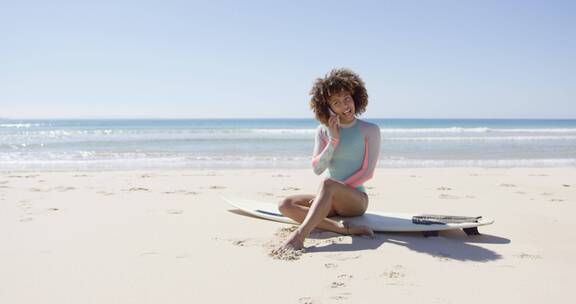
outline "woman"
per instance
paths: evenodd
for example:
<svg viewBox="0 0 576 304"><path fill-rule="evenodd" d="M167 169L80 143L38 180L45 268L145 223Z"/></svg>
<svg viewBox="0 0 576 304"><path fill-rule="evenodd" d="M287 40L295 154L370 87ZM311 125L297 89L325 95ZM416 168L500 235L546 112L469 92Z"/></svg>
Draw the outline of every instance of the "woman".
<svg viewBox="0 0 576 304"><path fill-rule="evenodd" d="M358 75L347 69L334 69L323 78L317 79L310 93L311 97L310 106L321 125L317 128L312 163L314 172L319 175L326 171L326 177L320 185L317 195L295 195L285 198L279 205L279 212L301 224L287 239L278 250L292 249L297 250L303 249L304 240L315 227L343 234L373 236L373 230L364 226L353 226L345 221L339 222L328 218L336 215L346 217L359 216L366 212L369 199L363 184L372 177L380 152L380 130L377 125L355 118L365 111L368 101L368 96L363 82Z"/></svg>

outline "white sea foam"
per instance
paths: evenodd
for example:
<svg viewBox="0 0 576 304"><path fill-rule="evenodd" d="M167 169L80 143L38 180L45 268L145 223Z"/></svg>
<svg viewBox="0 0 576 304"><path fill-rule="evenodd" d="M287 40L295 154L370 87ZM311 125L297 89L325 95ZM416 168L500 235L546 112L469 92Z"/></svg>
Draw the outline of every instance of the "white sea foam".
<svg viewBox="0 0 576 304"><path fill-rule="evenodd" d="M150 130L102 129L87 130L61 129L17 132L0 135L0 144L41 143L74 142L89 142L110 141L114 142L147 141L151 142L169 140L205 140L228 139L236 140L249 139L286 139L313 140L315 129L295 129L247 128L245 129L220 129ZM554 129L500 129L478 128L450 128L392 129L380 128L383 139L393 141L524 141L551 140L576 140L576 128ZM452 136L441 136L446 135L452 134Z"/></svg>
<svg viewBox="0 0 576 304"><path fill-rule="evenodd" d="M2 123L1 125L0 123L0 127L9 128L27 128L43 126L43 124L31 123Z"/></svg>
<svg viewBox="0 0 576 304"><path fill-rule="evenodd" d="M473 137L467 136L461 136L445 137L441 136L435 137L384 137L383 140L394 141L533 141L556 140L576 140L576 136L567 135L569 136L477 136Z"/></svg>
<svg viewBox="0 0 576 304"><path fill-rule="evenodd" d="M9 155L5 153L0 153L0 171L5 170L107 170L174 169L196 168L211 169L227 168L231 169L244 168L310 168L310 157L246 156L224 155L217 156L213 155L191 155L163 153L103 153L91 151L85 151L77 153L42 153L42 155L29 155L21 153L13 153ZM417 168L440 167L494 167L498 168L521 167L576 167L576 158L542 159L465 159L461 160L447 159L408 159L400 157L392 158L383 157L379 162L378 167L383 168Z"/></svg>
<svg viewBox="0 0 576 304"><path fill-rule="evenodd" d="M380 127L381 133L462 133L553 133L576 133L576 128L498 128L479 127L473 128L456 127L444 128L392 128ZM281 134L315 134L316 129L263 129L237 129L215 130L216 133L223 132L241 132L258 133Z"/></svg>
<svg viewBox="0 0 576 304"><path fill-rule="evenodd" d="M498 159L494 160L490 159L486 160L473 159L465 160L437 160L415 159L381 159L379 162L379 167L401 168L422 167L426 168L443 167L493 167L500 168L523 167L576 167L576 158L567 158L565 159Z"/></svg>
<svg viewBox="0 0 576 304"><path fill-rule="evenodd" d="M490 128L486 127L468 128L459 127L441 128L381 128L381 133L576 133L576 128L525 128L521 129L505 128Z"/></svg>
<svg viewBox="0 0 576 304"><path fill-rule="evenodd" d="M260 133L279 134L313 134L315 133L315 129L247 129L248 132Z"/></svg>

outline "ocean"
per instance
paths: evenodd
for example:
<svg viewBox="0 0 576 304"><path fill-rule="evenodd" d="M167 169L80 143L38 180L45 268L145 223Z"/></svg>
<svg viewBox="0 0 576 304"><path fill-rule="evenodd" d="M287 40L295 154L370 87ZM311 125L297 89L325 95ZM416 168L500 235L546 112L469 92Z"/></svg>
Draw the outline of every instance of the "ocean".
<svg viewBox="0 0 576 304"><path fill-rule="evenodd" d="M319 123L312 119L78 119L32 120L0 119L0 171L25 170L138 170L143 169L306 168L310 167L315 129ZM382 135L381 152L378 167L391 168L434 167L576 167L576 120L442 119L362 119L380 125Z"/></svg>

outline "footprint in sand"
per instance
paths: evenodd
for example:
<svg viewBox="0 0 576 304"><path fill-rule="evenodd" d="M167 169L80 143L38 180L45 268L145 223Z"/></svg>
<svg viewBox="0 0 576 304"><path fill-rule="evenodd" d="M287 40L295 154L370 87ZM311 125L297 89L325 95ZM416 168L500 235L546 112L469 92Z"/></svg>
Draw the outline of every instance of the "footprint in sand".
<svg viewBox="0 0 576 304"><path fill-rule="evenodd" d="M241 238L232 238L226 239L214 238L221 240L229 242L233 245L241 247L262 246L266 247L269 245L268 247L271 248L275 248L275 247L265 243L266 242L261 239Z"/></svg>
<svg viewBox="0 0 576 304"><path fill-rule="evenodd" d="M124 191L132 192L141 191L150 191L150 189L141 187L132 187L132 188L121 190Z"/></svg>
<svg viewBox="0 0 576 304"><path fill-rule="evenodd" d="M276 174L274 175L272 175L272 177L279 178L290 177L290 175Z"/></svg>
<svg viewBox="0 0 576 304"><path fill-rule="evenodd" d="M23 200L18 202L19 206L24 209L28 209L32 208L32 206L31 202L26 200Z"/></svg>
<svg viewBox="0 0 576 304"><path fill-rule="evenodd" d="M298 303L301 304L313 304L320 303L320 302L311 297L302 297L298 299Z"/></svg>
<svg viewBox="0 0 576 304"><path fill-rule="evenodd" d="M391 271L386 271L381 274L380 276L385 278L392 279L397 279L402 278L406 275L402 272L397 270L389 270Z"/></svg>
<svg viewBox="0 0 576 304"><path fill-rule="evenodd" d="M208 187L210 189L224 189L227 187L223 186L216 185Z"/></svg>
<svg viewBox="0 0 576 304"><path fill-rule="evenodd" d="M441 199L459 199L459 196L452 195L446 194L440 194L438 197Z"/></svg>
<svg viewBox="0 0 576 304"><path fill-rule="evenodd" d="M73 177L89 177L89 175L83 174L76 174L78 175L73 175Z"/></svg>
<svg viewBox="0 0 576 304"><path fill-rule="evenodd" d="M334 260L340 261L355 260L360 258L362 256L358 254L356 254L338 253L336 254L328 255L327 257Z"/></svg>
<svg viewBox="0 0 576 304"><path fill-rule="evenodd" d="M72 190L74 190L77 188L73 187L59 186L52 189L55 190L56 190L60 192L64 192Z"/></svg>
<svg viewBox="0 0 576 304"><path fill-rule="evenodd" d="M166 191L162 193L167 194L175 194L192 195L197 195L201 193L197 192L184 190L174 190L172 191Z"/></svg>
<svg viewBox="0 0 576 304"><path fill-rule="evenodd" d="M537 260L542 259L542 256L538 255L523 253L519 253L521 254L514 255L514 257L522 259Z"/></svg>
<svg viewBox="0 0 576 304"><path fill-rule="evenodd" d="M26 214L31 215L40 215L49 213L53 213L61 210L58 208L53 207L51 208L50 208L39 210L34 211L30 210L26 212Z"/></svg>
<svg viewBox="0 0 576 304"><path fill-rule="evenodd" d="M245 246L247 241L249 240L247 239L237 239L235 240L229 240L231 241L233 245L243 247Z"/></svg>
<svg viewBox="0 0 576 304"><path fill-rule="evenodd" d="M40 176L38 175L11 175L7 177L11 178L32 178Z"/></svg>
<svg viewBox="0 0 576 304"><path fill-rule="evenodd" d="M516 185L507 183L503 183L498 186L505 187L516 187Z"/></svg>
<svg viewBox="0 0 576 304"><path fill-rule="evenodd" d="M339 281L335 281L330 284L330 288L341 288L346 287L346 284L343 282Z"/></svg>
<svg viewBox="0 0 576 304"><path fill-rule="evenodd" d="M514 193L523 195L527 193L523 191L517 191L515 192Z"/></svg>
<svg viewBox="0 0 576 304"><path fill-rule="evenodd" d="M571 185L567 184L562 184L563 187L571 187Z"/></svg>
<svg viewBox="0 0 576 304"><path fill-rule="evenodd" d="M436 259L443 262L447 262L451 261L451 255L449 253L443 252L438 252L437 254L433 255Z"/></svg>
<svg viewBox="0 0 576 304"><path fill-rule="evenodd" d="M382 277L389 279L397 279L405 277L405 269L407 269L403 266L398 264L394 266L393 269L385 271L379 275Z"/></svg>
<svg viewBox="0 0 576 304"><path fill-rule="evenodd" d="M334 300L347 300L351 294L344 292L346 293L341 293L331 296L330 298Z"/></svg>
<svg viewBox="0 0 576 304"><path fill-rule="evenodd" d="M564 200L563 199L553 198L548 201L557 202L563 202Z"/></svg>
<svg viewBox="0 0 576 304"><path fill-rule="evenodd" d="M182 210L173 209L171 210L170 210L165 211L169 214L176 214L176 215L184 213L184 211Z"/></svg>
<svg viewBox="0 0 576 304"><path fill-rule="evenodd" d="M20 219L20 222L29 222L33 220L35 218L29 217L24 218Z"/></svg>
<svg viewBox="0 0 576 304"><path fill-rule="evenodd" d="M338 275L338 280L333 282L330 284L330 288L341 288L346 287L346 282L349 282L354 277L350 274L344 273ZM345 298L341 298L338 300L342 300Z"/></svg>
<svg viewBox="0 0 576 304"><path fill-rule="evenodd" d="M284 187L280 190L287 191L297 191L301 189L297 187L288 186L290 187Z"/></svg>
<svg viewBox="0 0 576 304"><path fill-rule="evenodd" d="M473 195L466 195L465 198L470 199L474 199L477 197Z"/></svg>
<svg viewBox="0 0 576 304"><path fill-rule="evenodd" d="M337 264L333 263L326 263L325 262L324 267L329 269L333 268L337 268L338 266Z"/></svg>
<svg viewBox="0 0 576 304"><path fill-rule="evenodd" d="M553 194L554 193L550 193L544 192L546 193L542 193L539 195L546 196L552 196Z"/></svg>
<svg viewBox="0 0 576 304"><path fill-rule="evenodd" d="M182 175L185 176L219 176L221 175L215 172L207 172L205 173L198 174L194 174Z"/></svg>
<svg viewBox="0 0 576 304"><path fill-rule="evenodd" d="M272 196L275 194L268 192L259 192L260 195L267 196Z"/></svg>
<svg viewBox="0 0 576 304"><path fill-rule="evenodd" d="M453 189L449 187L441 186L443 187L438 187L437 190L444 191L450 191Z"/></svg>
<svg viewBox="0 0 576 304"><path fill-rule="evenodd" d="M97 193L102 195L111 196L109 195L113 195L116 193L104 191L99 191Z"/></svg>

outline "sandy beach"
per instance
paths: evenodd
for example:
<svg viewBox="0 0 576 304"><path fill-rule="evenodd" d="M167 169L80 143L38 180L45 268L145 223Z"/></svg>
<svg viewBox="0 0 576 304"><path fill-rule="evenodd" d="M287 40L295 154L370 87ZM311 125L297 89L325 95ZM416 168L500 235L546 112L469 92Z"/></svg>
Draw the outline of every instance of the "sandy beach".
<svg viewBox="0 0 576 304"><path fill-rule="evenodd" d="M2 172L0 178L0 303L180 303L203 302L243 303L438 303L485 302L561 303L572 297L571 282L576 273L576 224L572 218L576 209L576 170L572 168L519 168L515 169L436 168L431 169L378 169L374 178L366 184L370 198L370 209L397 212L421 212L446 214L481 215L495 219L495 224L479 229L483 236L468 237L461 231L444 232L438 237L425 238L416 233L379 233L372 239L315 231L306 243L307 251L296 261L272 259L268 254L270 248L290 226L238 214L221 199L220 194L267 201L278 201L289 194L314 193L321 179L309 170L223 170L24 172Z"/></svg>

